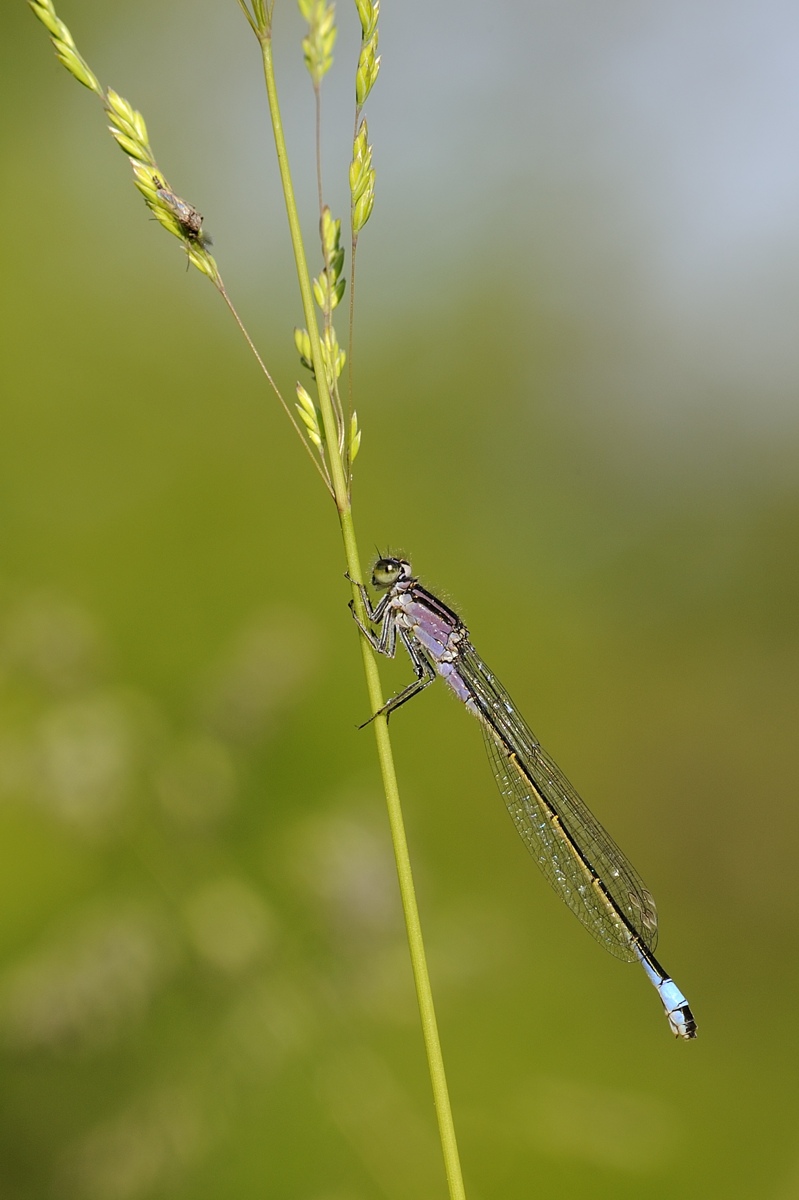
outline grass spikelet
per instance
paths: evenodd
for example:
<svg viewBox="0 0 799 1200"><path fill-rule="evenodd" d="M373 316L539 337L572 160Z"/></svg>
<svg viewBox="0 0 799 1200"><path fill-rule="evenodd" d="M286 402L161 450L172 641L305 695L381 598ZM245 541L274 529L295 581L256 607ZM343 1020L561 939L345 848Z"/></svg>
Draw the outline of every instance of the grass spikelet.
<svg viewBox="0 0 799 1200"><path fill-rule="evenodd" d="M335 330L331 324L324 331L322 339L322 352L328 384L331 390L335 389L337 381L341 374L346 360L346 354L339 346Z"/></svg>
<svg viewBox="0 0 799 1200"><path fill-rule="evenodd" d="M152 167L156 166L154 156L149 144L146 125L143 116L137 111L122 97L109 87L105 101L105 106L112 123L108 128L124 152L136 163L140 163Z"/></svg>
<svg viewBox="0 0 799 1200"><path fill-rule="evenodd" d="M324 206L320 226L320 230L323 252L326 265L318 277L313 280L313 292L318 305L327 319L342 299L346 285L346 279L340 276L344 261L344 251L340 244L341 221L332 218L329 207Z"/></svg>
<svg viewBox="0 0 799 1200"><path fill-rule="evenodd" d="M359 451L361 442L361 431L358 426L357 412L353 411L350 423L349 437L348 442L348 460L351 467Z"/></svg>
<svg viewBox="0 0 799 1200"><path fill-rule="evenodd" d="M298 0L298 6L303 17L309 22L309 32L302 41L302 45L306 67L311 77L314 88L318 89L324 76L333 64L333 50L337 35L337 29L335 23L335 4L326 4L324 0Z"/></svg>
<svg viewBox="0 0 799 1200"><path fill-rule="evenodd" d="M49 31L59 60L78 82L105 100L101 85L78 50L67 26L57 17L52 0L27 0L33 12Z"/></svg>
<svg viewBox="0 0 799 1200"><path fill-rule="evenodd" d="M295 327L294 334L294 342L302 364L313 376L315 373L312 358L312 350L310 336L306 329Z"/></svg>
<svg viewBox="0 0 799 1200"><path fill-rule="evenodd" d="M356 73L356 103L359 109L363 106L377 78L379 72L381 59L377 54L378 38L378 32L376 27L371 37L362 46Z"/></svg>
<svg viewBox="0 0 799 1200"><path fill-rule="evenodd" d="M362 29L362 42L366 42L370 40L376 29L379 15L379 0L355 0L357 10Z"/></svg>
<svg viewBox="0 0 799 1200"><path fill-rule="evenodd" d="M324 435L317 410L310 395L302 385L297 382L296 389L298 400L296 407L302 421L306 427L310 439L321 451L324 443Z"/></svg>
<svg viewBox="0 0 799 1200"><path fill-rule="evenodd" d="M374 193L375 171L372 166L372 147L368 143L368 129L366 119L362 120L353 144L353 157L349 171L352 207L352 234L356 237L368 220L374 206Z"/></svg>

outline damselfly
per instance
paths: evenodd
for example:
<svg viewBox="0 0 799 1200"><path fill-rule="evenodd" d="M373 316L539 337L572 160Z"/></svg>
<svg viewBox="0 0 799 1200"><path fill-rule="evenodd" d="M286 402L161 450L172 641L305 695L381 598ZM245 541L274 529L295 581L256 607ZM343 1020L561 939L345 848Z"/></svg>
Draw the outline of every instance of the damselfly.
<svg viewBox="0 0 799 1200"><path fill-rule="evenodd" d="M368 617L378 632L356 622L377 652L394 658L398 635L409 655L417 678L379 710L387 716L430 684L438 674L479 721L494 775L517 830L552 886L595 938L612 954L625 961L639 961L662 1001L671 1030L677 1036L689 1040L696 1036L696 1024L687 1000L654 956L657 934L657 913L654 901L638 874L540 745L505 690L472 647L467 628L456 614L417 580L407 559L381 556L373 566L372 587L384 593L373 607L364 585L359 586Z"/></svg>

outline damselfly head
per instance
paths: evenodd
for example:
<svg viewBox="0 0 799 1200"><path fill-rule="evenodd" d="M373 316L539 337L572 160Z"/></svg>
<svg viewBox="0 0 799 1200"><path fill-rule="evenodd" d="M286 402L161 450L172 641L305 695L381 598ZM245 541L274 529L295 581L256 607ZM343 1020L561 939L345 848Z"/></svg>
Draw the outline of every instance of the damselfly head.
<svg viewBox="0 0 799 1200"><path fill-rule="evenodd" d="M386 590L392 587L397 583L409 581L412 577L411 566L407 560L391 557L381 557L375 562L372 573L372 583L375 588L381 590Z"/></svg>

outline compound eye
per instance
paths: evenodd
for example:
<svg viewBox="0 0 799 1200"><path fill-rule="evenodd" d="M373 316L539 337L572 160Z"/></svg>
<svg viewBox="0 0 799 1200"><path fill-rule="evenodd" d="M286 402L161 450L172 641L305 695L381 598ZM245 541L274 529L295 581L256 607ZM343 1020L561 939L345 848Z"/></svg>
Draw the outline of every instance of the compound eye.
<svg viewBox="0 0 799 1200"><path fill-rule="evenodd" d="M373 567L372 578L373 586L381 590L390 588L395 584L401 573L401 565L398 560L389 558L382 558L377 560Z"/></svg>

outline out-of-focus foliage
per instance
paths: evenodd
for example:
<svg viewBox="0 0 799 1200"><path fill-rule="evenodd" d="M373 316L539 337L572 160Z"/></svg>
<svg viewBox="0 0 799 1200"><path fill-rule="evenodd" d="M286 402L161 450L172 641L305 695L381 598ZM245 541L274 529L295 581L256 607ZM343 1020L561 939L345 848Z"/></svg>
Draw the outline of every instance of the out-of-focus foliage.
<svg viewBox="0 0 799 1200"><path fill-rule="evenodd" d="M0 441L0 1194L13 1200L218 1200L364 1200L445 1194L370 734L356 642L331 507L214 295L154 229L88 95L71 86L23 4L0 14L5 167L2 437ZM774 400L799 386L787 357L759 388L744 361L766 328L742 325L734 370L720 335L643 321L642 233L613 267L602 259L608 209L586 230L580 175L547 216L546 234L517 212L542 200L523 181L482 194L481 142L435 140L437 177L389 131L402 86L415 106L420 62L391 49L425 44L425 10L381 18L385 70L370 113L370 136L380 148L381 196L358 267L363 316L356 347L357 408L366 435L354 483L361 541L410 552L421 575L463 612L477 646L653 890L662 916L661 957L691 1000L700 1028L695 1045L674 1044L646 979L602 953L545 886L507 821L472 721L434 687L392 722L466 1178L475 1197L791 1199L799 1190L795 1143L797 806L794 802L799 503L796 481L797 422ZM173 178L206 213L226 278L274 372L289 391L296 373L291 331L300 318L266 146L257 67L234 8L135 11L78 0L64 16L94 64L143 110ZM567 253L577 236L586 240L583 308L549 267L552 239ZM789 239L777 257L787 323L799 257ZM585 82L541 13L560 84ZM391 194L417 172L418 209L391 210ZM469 63L448 79L449 104L480 75ZM336 211L346 211L349 127L341 151ZM450 172L452 220L438 220L434 192ZM302 77L299 17L280 31ZM636 121L603 130L608 161ZM588 43L594 6L577 6L576 39ZM617 26L602 35L605 56L633 34ZM263 162L263 201L254 202L253 162ZM387 687L409 678L401 662L385 669ZM562 151L579 165L590 148L579 140ZM463 181L471 178L479 204L464 204ZM208 94L205 122L191 108Z"/></svg>

